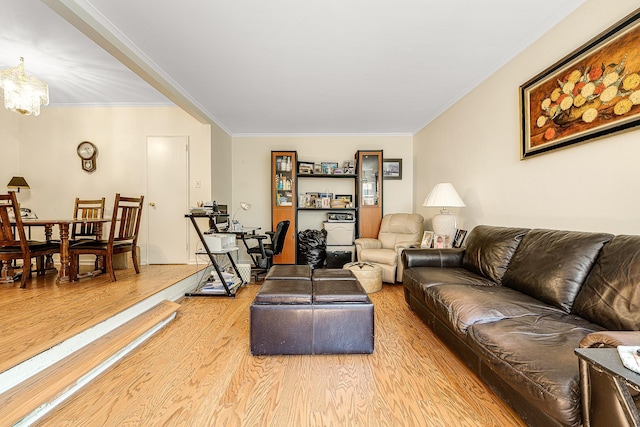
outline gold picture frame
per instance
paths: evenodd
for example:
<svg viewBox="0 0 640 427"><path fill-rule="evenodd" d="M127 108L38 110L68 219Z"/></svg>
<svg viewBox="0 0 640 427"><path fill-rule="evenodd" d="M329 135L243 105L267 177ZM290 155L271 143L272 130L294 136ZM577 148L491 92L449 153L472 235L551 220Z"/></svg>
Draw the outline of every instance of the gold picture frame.
<svg viewBox="0 0 640 427"><path fill-rule="evenodd" d="M520 86L521 122L521 160L526 158L630 129L640 125L640 9L638 9L564 58Z"/></svg>

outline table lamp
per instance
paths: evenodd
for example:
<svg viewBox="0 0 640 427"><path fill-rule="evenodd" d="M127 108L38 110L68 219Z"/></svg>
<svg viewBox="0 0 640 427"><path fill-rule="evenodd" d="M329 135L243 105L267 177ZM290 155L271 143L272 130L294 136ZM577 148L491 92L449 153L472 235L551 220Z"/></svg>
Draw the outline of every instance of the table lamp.
<svg viewBox="0 0 640 427"><path fill-rule="evenodd" d="M450 242L453 243L457 227L457 218L447 210L447 207L465 207L464 203L451 183L438 183L431 191L424 201L423 206L432 207L441 207L440 214L434 216L432 220L433 230L435 234L446 235L450 236Z"/></svg>
<svg viewBox="0 0 640 427"><path fill-rule="evenodd" d="M7 186L8 189L17 189L18 194L19 193L21 188L28 189L30 188L24 177L18 176L13 176Z"/></svg>

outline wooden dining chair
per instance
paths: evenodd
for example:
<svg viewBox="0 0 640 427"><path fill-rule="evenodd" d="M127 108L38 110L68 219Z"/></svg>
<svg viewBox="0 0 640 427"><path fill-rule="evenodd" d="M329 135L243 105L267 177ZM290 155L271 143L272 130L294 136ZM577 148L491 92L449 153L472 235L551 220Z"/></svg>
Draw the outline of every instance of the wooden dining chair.
<svg viewBox="0 0 640 427"><path fill-rule="evenodd" d="M70 245L69 250L71 261L71 280L78 280L79 256L85 254L92 254L103 258L101 271L109 273L112 281L116 281L116 277L113 262L113 256L122 253L131 252L135 271L139 274L139 264L138 255L136 250L144 197L135 198L131 197L123 197L118 193L116 195L108 240L84 240Z"/></svg>
<svg viewBox="0 0 640 427"><path fill-rule="evenodd" d="M44 275L45 269L44 256L60 252L60 242L47 242L27 240L25 231L20 214L19 206L14 191L7 194L0 194L0 260L1 266L0 283L13 283L18 277L12 273L11 260L22 259L21 288L26 288L26 282L31 275L31 258L37 258L37 275Z"/></svg>
<svg viewBox="0 0 640 427"><path fill-rule="evenodd" d="M103 196L101 199L85 200L78 198L75 199L73 218L76 219L103 219L104 217L105 198ZM81 223L73 224L70 234L70 242L75 243L84 239L98 240L102 239L102 223L87 222L85 223Z"/></svg>

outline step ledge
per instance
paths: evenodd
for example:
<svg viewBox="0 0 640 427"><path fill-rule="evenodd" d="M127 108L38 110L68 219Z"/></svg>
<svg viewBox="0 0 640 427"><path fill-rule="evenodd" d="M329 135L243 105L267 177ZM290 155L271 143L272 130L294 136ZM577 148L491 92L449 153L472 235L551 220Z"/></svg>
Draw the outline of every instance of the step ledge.
<svg viewBox="0 0 640 427"><path fill-rule="evenodd" d="M183 298L185 293L193 290L197 287L200 274L196 273L170 286L108 319L25 361L5 371L0 374L0 395L22 383L47 368L59 362L87 345L104 336L165 300L176 301Z"/></svg>
<svg viewBox="0 0 640 427"><path fill-rule="evenodd" d="M175 312L168 317L157 324L108 358L103 362L76 380L74 384L69 387L63 392L50 401L43 404L21 420L14 424L14 427L24 427L29 426L43 417L83 387L88 384L135 349L176 318Z"/></svg>

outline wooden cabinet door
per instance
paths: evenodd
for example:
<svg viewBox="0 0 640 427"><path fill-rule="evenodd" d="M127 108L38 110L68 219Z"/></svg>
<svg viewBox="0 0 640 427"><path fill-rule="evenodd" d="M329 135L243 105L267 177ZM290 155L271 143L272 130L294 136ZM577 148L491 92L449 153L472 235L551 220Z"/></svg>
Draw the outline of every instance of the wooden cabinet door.
<svg viewBox="0 0 640 427"><path fill-rule="evenodd" d="M377 238L379 233L380 225L383 213L383 209L382 166L383 154L382 150L374 151L358 151L356 154L358 183L356 189L357 193L358 213L358 237L363 238Z"/></svg>

